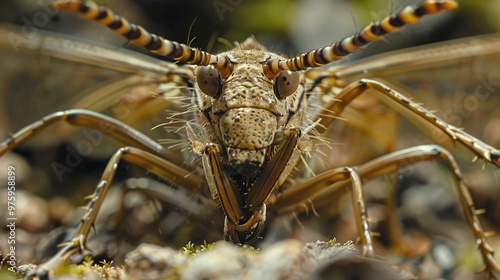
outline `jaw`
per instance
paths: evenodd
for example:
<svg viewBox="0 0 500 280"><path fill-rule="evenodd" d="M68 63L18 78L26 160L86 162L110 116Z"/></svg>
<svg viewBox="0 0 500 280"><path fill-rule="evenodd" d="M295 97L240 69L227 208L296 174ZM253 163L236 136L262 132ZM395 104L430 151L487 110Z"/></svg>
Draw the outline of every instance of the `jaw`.
<svg viewBox="0 0 500 280"><path fill-rule="evenodd" d="M258 170L256 176L247 177L239 173L231 171L227 157L224 153L224 148L217 144L211 143L205 145L202 160L204 172L213 198L219 200L226 215L225 230L225 238L236 243L243 243L256 238L262 229L266 216L266 201L271 195L277 186L279 187L296 163L296 158L302 153L297 147L301 132L298 128L292 128L284 132L283 140L278 147L273 148L273 152L265 162Z"/></svg>
<svg viewBox="0 0 500 280"><path fill-rule="evenodd" d="M242 245L247 243L257 238L261 232L264 226L266 218L266 206L267 205L263 204L259 211L253 214L249 220L243 224L234 225L228 220L227 216L225 217L224 230L224 239L233 243Z"/></svg>

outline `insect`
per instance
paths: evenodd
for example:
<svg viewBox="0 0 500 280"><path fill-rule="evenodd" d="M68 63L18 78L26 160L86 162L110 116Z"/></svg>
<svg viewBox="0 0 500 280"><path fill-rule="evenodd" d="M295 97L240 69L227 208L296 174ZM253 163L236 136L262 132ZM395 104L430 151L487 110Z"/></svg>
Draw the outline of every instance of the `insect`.
<svg viewBox="0 0 500 280"><path fill-rule="evenodd" d="M252 38L237 45L235 50L215 55L161 38L113 14L110 10L89 2L85 4L78 1L54 1L58 9L77 13L106 25L118 33L126 36L132 43L144 47L154 53L188 65L179 66L168 64L158 71L164 81L182 83L192 101L192 108L181 115L172 117L172 121L184 120L181 126L187 137L190 153L196 155L204 173L196 175L194 168L184 167L183 159L127 125L100 114L84 110L73 110L52 114L16 133L0 146L1 155L53 122L62 121L103 131L131 146L119 149L110 160L88 206L88 211L74 237L53 259L41 267L39 273L49 273L54 265L66 255L84 250L87 236L102 205L118 164L122 159L143 167L165 179L172 185L196 192L200 186L208 186L212 198L221 204L224 215L224 238L240 245L257 238L265 225L268 205L273 205L281 215L301 210L303 203L311 201L316 205L324 204L337 192L349 188L353 193L358 232L365 255L373 256L374 252L362 189L362 181L383 175L416 162L438 159L444 160L448 165L467 218L490 276L498 270L498 265L493 259L493 251L487 241L457 163L449 152L437 145L422 145L393 152L358 166L331 169L293 185L288 178L303 176L295 167L315 168L304 163L306 157L316 149L315 145L326 142L322 136L342 113L346 106L370 88L401 107L409 114L413 114L420 122L428 124L468 148L480 158L494 165L499 165L498 150L437 118L434 114L378 80L359 79L352 82L342 76L357 74L355 68L323 70L310 70L342 58L406 24L417 23L422 16L454 8L455 1L426 1L417 8L407 8L398 14L363 28L358 34L326 47L314 50L290 59L269 52ZM332 100L323 103L321 109L315 113L308 105L311 99L330 95L335 87L342 87ZM59 166L60 173L65 171L63 166Z"/></svg>

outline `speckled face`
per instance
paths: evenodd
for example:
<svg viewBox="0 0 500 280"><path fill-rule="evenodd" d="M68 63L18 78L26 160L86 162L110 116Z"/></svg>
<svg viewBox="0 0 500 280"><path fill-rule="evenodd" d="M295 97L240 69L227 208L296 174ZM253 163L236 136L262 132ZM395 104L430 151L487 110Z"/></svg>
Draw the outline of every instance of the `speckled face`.
<svg viewBox="0 0 500 280"><path fill-rule="evenodd" d="M223 144L227 158L227 163L234 172L247 176L252 176L264 163L276 138L290 125L298 125L300 121L296 115L291 122L290 112L296 113L298 105L297 99L301 99L303 91L301 86L292 94L286 98L279 98L275 91L276 79L269 79L263 74L262 63L268 59L279 57L274 54L258 50L235 50L224 54L233 64L233 70L230 76L222 80L220 94L213 98L206 96L201 96L201 110L208 113L217 142Z"/></svg>

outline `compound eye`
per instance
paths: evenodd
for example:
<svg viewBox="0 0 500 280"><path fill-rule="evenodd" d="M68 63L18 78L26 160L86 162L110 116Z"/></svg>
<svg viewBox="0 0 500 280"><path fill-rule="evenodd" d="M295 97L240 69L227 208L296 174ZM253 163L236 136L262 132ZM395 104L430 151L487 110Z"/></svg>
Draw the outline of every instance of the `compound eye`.
<svg viewBox="0 0 500 280"><path fill-rule="evenodd" d="M279 99L283 99L289 96L295 92L299 84L300 79L299 72L291 72L287 70L284 70L280 72L280 73L276 78L274 91L276 95Z"/></svg>
<svg viewBox="0 0 500 280"><path fill-rule="evenodd" d="M211 97L216 97L220 95L221 87L221 75L217 70L210 66L204 66L198 68L197 75L197 83L202 92L207 95Z"/></svg>

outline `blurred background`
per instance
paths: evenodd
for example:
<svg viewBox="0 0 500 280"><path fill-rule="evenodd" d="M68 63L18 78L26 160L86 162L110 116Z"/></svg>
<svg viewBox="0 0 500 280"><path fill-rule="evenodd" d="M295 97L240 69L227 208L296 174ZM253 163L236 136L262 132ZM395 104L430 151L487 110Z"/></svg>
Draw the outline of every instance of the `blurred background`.
<svg viewBox="0 0 500 280"><path fill-rule="evenodd" d="M251 35L272 51L290 56L323 46L351 35L368 23L420 1L313 0L237 1L215 0L207 1L110 0L97 2L110 7L117 13L155 33L170 39L215 53L227 50L233 42L241 42ZM20 26L19 33L4 32L0 47L0 136L2 140L11 133L49 113L74 107L85 95L110 83L126 79L130 74L80 64L49 60L34 51L15 52L14 45L33 29L21 29L32 27L91 44L106 45L116 50L127 49L141 51L105 28L71 14L55 13L48 7L49 1L5 0L0 3L0 22ZM85 157L79 166L59 180L52 167L52 162L65 162L69 147L73 147L86 139L81 130L61 125L44 133L0 159L0 186L4 186L6 166L12 164L20 167L17 179L19 202L18 212L25 220L20 219L19 240L28 244L21 254L23 261L38 261L53 253L47 248L63 239L68 227L78 222L82 212L74 210L74 205L83 205L83 197L91 193L109 158L119 144L106 140L93 148L93 153ZM474 244L466 227L453 189L445 186L449 181L436 163L419 166L419 171L406 176L404 170L396 176L398 181L397 202L405 227L417 230L404 236L415 247L433 242L432 235L469 240L472 249ZM107 230L96 243L103 258L120 250L125 252L141 241L161 243L162 239L174 246L181 246L189 241L218 240L222 232L222 222L218 215L196 218L174 202L163 208L139 195L128 199L127 213L131 216L120 230L120 236L137 240L119 249L112 230ZM351 63L363 57L412 46L497 32L500 28L500 4L497 0L479 1L460 1L459 10L425 18L422 23L407 28L367 47L363 52L346 60ZM402 84L431 94L423 99L430 109L446 113L452 105L461 103L477 82L473 77L464 78L463 70L472 67L467 64L447 72L436 69L408 75L415 83L404 80ZM341 241L354 238L352 213L339 207L319 209L320 217L300 216L302 227L293 220L278 221L269 235L278 240L283 224L294 229L292 234L308 241L336 237ZM498 54L493 61L479 61L478 74L496 80L494 97L483 103L460 123L466 130L496 147L500 147L500 116L497 112L500 58ZM479 208L486 208L487 228L493 230L500 228L498 171L490 166L481 171L481 164L470 165L471 155L459 149L459 160ZM333 143L348 143L340 150L337 146L331 154L338 158L349 158L344 162L337 162L338 166L368 159L349 156L368 140L346 129ZM409 122L394 123L392 116L386 127L397 126L399 141L394 145L399 148L428 142L429 137L410 126ZM129 164L124 164L118 173L115 205L120 205L122 184L130 177L147 177L144 171ZM154 120L135 125L154 139L167 138L148 131L166 117L164 112ZM447 235L437 228L444 219L454 232ZM372 212L377 217L379 195L374 190ZM111 205L102 224L108 224L116 210ZM47 246L35 252L30 248L41 239ZM445 85L427 88L423 86L429 79L431 84L441 80ZM371 119L372 115L366 121L387 120L382 117ZM383 226L385 219L381 217L377 226ZM416 204L420 212L413 213ZM155 219L158 210L161 219ZM497 249L500 242L495 238ZM340 205L349 205L348 200Z"/></svg>

